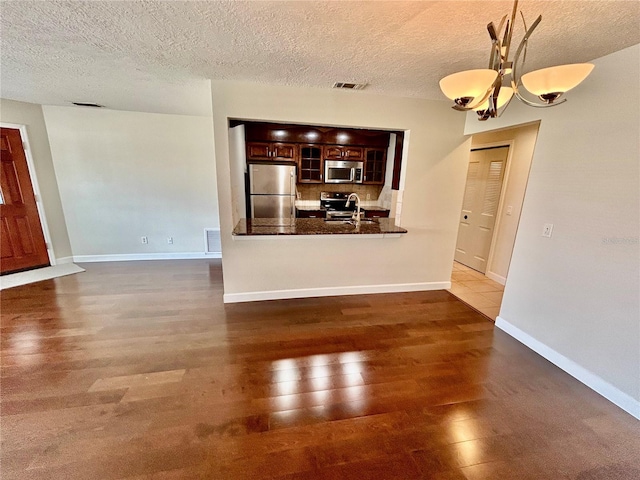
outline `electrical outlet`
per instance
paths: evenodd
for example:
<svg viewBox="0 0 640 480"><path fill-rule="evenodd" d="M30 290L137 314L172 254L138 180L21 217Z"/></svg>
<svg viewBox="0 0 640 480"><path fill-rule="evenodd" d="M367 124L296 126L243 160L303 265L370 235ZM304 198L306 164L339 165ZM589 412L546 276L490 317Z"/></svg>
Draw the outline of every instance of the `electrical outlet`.
<svg viewBox="0 0 640 480"><path fill-rule="evenodd" d="M141 243L144 244L148 244L148 237L146 236L142 236L141 239Z"/></svg>
<svg viewBox="0 0 640 480"><path fill-rule="evenodd" d="M552 236L553 224L546 223L548 224L544 224L542 236L550 238Z"/></svg>
<svg viewBox="0 0 640 480"><path fill-rule="evenodd" d="M512 215L513 210L513 206L509 205L511 206L507 206L506 211L506 215Z"/></svg>
<svg viewBox="0 0 640 480"><path fill-rule="evenodd" d="M372 194L368 193L366 195L366 200L371 200L371 195Z"/></svg>
<svg viewBox="0 0 640 480"><path fill-rule="evenodd" d="M168 237L167 239L167 243L169 244L173 244L173 237Z"/></svg>

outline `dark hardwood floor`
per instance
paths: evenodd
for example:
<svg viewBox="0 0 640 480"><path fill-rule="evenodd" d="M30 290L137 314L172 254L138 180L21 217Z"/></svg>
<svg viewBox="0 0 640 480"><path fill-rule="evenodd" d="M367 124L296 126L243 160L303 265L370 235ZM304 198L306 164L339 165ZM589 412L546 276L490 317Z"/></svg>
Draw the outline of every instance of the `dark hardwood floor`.
<svg viewBox="0 0 640 480"><path fill-rule="evenodd" d="M627 480L640 478L640 423L500 331L495 331L492 323L445 291L290 300L223 305L220 261L198 260L86 264L84 273L2 291L1 463L2 479L359 479L471 479Z"/></svg>

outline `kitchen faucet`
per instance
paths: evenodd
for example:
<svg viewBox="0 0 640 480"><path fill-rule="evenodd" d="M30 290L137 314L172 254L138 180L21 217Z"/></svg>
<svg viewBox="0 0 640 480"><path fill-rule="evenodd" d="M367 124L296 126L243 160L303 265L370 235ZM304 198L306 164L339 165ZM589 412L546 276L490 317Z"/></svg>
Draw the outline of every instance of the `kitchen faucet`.
<svg viewBox="0 0 640 480"><path fill-rule="evenodd" d="M360 200L359 196L355 193L351 193L349 196L345 205L345 207L349 207L353 196L354 198L355 196L356 205L356 209L353 214L351 219L356 221L356 227L360 227L361 215Z"/></svg>

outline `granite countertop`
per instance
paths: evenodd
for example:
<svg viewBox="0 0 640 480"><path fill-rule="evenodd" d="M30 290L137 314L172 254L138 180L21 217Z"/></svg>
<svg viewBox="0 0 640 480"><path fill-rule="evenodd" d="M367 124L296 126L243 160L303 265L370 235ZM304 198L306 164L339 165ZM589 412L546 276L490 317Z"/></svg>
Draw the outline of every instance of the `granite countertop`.
<svg viewBox="0 0 640 480"><path fill-rule="evenodd" d="M272 235L355 235L369 235L402 234L407 233L406 229L395 226L395 218L380 218L370 223L363 221L358 229L350 223L328 222L323 219L313 218L277 219L262 219L241 219L233 230L232 235L237 236Z"/></svg>

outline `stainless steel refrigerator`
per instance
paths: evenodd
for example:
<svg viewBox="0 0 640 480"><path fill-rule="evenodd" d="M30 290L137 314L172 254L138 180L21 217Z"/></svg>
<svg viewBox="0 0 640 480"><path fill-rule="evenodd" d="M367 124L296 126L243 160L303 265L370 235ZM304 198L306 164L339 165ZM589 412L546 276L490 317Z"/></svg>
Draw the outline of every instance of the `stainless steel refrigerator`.
<svg viewBox="0 0 640 480"><path fill-rule="evenodd" d="M289 164L256 164L249 164L249 184L250 190L249 201L251 218L277 218L288 224L292 222L295 218L296 178L296 166Z"/></svg>

